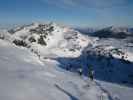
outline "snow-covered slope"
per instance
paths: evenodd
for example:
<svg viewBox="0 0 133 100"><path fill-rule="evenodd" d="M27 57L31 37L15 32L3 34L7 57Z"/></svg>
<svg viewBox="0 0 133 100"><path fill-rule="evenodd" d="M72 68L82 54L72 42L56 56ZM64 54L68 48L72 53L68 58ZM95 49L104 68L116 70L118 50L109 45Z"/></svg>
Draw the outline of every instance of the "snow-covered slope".
<svg viewBox="0 0 133 100"><path fill-rule="evenodd" d="M54 23L46 24L41 24L36 23L29 25L10 30L9 29L8 34L10 34L10 36L8 40L19 46L23 46L29 49L37 54L43 56L44 54L46 58L50 51L50 55L55 55L64 56L79 56L84 47L88 45L88 39L84 36L78 32L70 28L61 26ZM68 53L63 53L66 52Z"/></svg>
<svg viewBox="0 0 133 100"><path fill-rule="evenodd" d="M133 91L132 87L133 81L133 53L132 44L133 46L132 38L99 38L99 36L93 36L85 35L71 28L58 25L54 23L44 24L35 23L30 25L26 25L9 30L0 31L0 49L0 65L1 73L0 79L4 80L0 88L5 91L0 93L4 93L0 95L0 97L3 100L21 100L27 100L31 99L36 100L44 100L45 97L48 100L109 100L125 100L125 97L128 100L132 100L132 96L131 92ZM95 73L95 81L93 82L89 81L86 77L90 66L94 69ZM127 34L128 33L121 29L119 30L112 28L107 29L116 34L116 31L123 31ZM78 71L83 69L83 77L79 76ZM121 87L127 90L126 91L122 91ZM129 99L126 95L123 94L128 93ZM7 86L7 88L4 87Z"/></svg>
<svg viewBox="0 0 133 100"><path fill-rule="evenodd" d="M0 99L3 100L100 100L100 98L106 98L104 99L109 100L108 98L108 94L101 90L99 86L98 86L93 82L86 81L84 80L76 74L69 72L63 70L58 67L58 62L50 60L51 61L43 61L45 62L40 61L38 57L25 48L21 48L14 46L11 44L2 40L0 40Z"/></svg>

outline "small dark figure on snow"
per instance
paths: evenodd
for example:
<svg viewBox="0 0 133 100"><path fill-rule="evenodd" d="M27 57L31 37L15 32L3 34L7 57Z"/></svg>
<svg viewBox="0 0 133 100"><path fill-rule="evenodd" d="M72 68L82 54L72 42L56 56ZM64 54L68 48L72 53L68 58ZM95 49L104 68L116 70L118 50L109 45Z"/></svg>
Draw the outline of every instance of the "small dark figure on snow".
<svg viewBox="0 0 133 100"><path fill-rule="evenodd" d="M66 69L67 71L72 69L72 65L70 64L69 63L66 67Z"/></svg>
<svg viewBox="0 0 133 100"><path fill-rule="evenodd" d="M68 71L69 70L69 66L66 66L66 70Z"/></svg>
<svg viewBox="0 0 133 100"><path fill-rule="evenodd" d="M92 82L94 79L94 71L90 65L89 69L89 73L88 71L89 77L91 80Z"/></svg>
<svg viewBox="0 0 133 100"><path fill-rule="evenodd" d="M80 77L82 74L82 68L79 68L78 70Z"/></svg>

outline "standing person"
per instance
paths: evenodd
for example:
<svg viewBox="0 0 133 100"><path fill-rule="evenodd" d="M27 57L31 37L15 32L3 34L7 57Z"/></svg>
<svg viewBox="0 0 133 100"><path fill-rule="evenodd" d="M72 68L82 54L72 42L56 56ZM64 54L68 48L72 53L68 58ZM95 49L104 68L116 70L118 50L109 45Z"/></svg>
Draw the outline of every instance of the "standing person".
<svg viewBox="0 0 133 100"><path fill-rule="evenodd" d="M82 76L82 68L79 68L78 72L79 70L79 75Z"/></svg>
<svg viewBox="0 0 133 100"><path fill-rule="evenodd" d="M66 69L67 71L72 69L72 64L68 64L67 66L66 64Z"/></svg>
<svg viewBox="0 0 133 100"><path fill-rule="evenodd" d="M90 66L89 65L88 70L90 72L88 72L90 80L93 81L94 79L94 71L92 67Z"/></svg>
<svg viewBox="0 0 133 100"><path fill-rule="evenodd" d="M66 69L68 72L69 68L70 64L69 66L69 63L67 66L66 64Z"/></svg>

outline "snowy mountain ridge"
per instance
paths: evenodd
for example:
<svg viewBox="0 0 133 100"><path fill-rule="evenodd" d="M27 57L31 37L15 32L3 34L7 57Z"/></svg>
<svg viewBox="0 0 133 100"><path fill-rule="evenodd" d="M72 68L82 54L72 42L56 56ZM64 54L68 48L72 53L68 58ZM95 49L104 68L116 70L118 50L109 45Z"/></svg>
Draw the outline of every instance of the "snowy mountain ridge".
<svg viewBox="0 0 133 100"><path fill-rule="evenodd" d="M122 45L122 47L115 46L109 43L108 42L114 41L116 41L117 43L115 44L119 44L118 42L117 39L107 39L107 41L109 41L103 44L104 39L100 39L99 36L104 36L102 35L106 34L106 36L111 36L106 32L111 31L112 31L116 33L115 35L120 32L126 32L127 34L127 28L117 27L119 28L115 27L111 26L112 27L105 28L99 31L95 32L98 36L99 37L88 36L84 35L81 33L71 28L65 26L58 25L55 23L41 24L37 23L33 23L33 24L21 26L14 29L8 30L4 30L1 32L0 33L0 38L3 39L7 40L18 46L22 46L27 48L31 50L31 51L35 53L40 57L48 58L47 57L47 56L54 57L58 56L63 57L78 57L80 56L82 52L87 46L93 47L95 51L91 51L96 53L101 51L102 53L97 54L99 55L103 55L103 54L107 55L111 55L112 57L116 57L122 59L126 59L130 61L132 61L131 57L127 57L132 53L128 52L124 52L126 51L123 49L122 49L124 45ZM121 37L122 36L118 34L118 36L119 36ZM110 33L113 34L115 33Z"/></svg>
<svg viewBox="0 0 133 100"><path fill-rule="evenodd" d="M75 57L77 53L78 55L76 56L79 56L83 48L88 45L88 39L77 31L74 30L70 28L66 27L60 26L54 23L46 24L42 24L36 23L34 24L33 24L16 28L17 29L12 29L7 32L6 32L3 34L1 34L1 35L1 38L6 39L7 35L8 37L8 41L9 41L19 46L23 46L30 49L31 51L35 52L39 55L43 55L44 52L42 52L46 49L53 50L49 48L57 49L56 50L57 52L63 53L64 51L69 52L65 54L72 55L72 53L75 53ZM60 49L63 51L58 51ZM2 35L6 35L4 36L2 36ZM56 53L58 54L60 53Z"/></svg>
<svg viewBox="0 0 133 100"><path fill-rule="evenodd" d="M133 37L133 28L125 27L110 26L109 27L101 28L95 28L97 29L91 28L74 28L77 30L81 32L82 33L87 34L85 35L90 35L102 38L114 38L121 39L122 38Z"/></svg>
<svg viewBox="0 0 133 100"><path fill-rule="evenodd" d="M42 97L46 97L51 100L55 100L54 91L56 91L58 95L57 89L65 93L68 96L64 96L61 92L61 98L57 98L57 100L67 100L71 99L78 100L88 100L88 98L91 100L101 100L101 98L104 100L116 100L120 98L120 100L125 100L126 96L124 96L125 92L129 92L129 96L132 97L131 94L133 90L131 89L133 81L133 73L132 69L133 63L133 53L132 44L133 44L129 38L100 38L99 36L85 35L80 32L75 30L75 29L53 23L43 24L35 23L30 25L26 25L9 30L4 30L0 31L0 39L1 44L0 53L0 60L3 67L0 67L3 71L4 68L10 69L10 65L12 66L11 69L15 70L18 69L18 73L16 70L15 77L20 73L20 78L24 78L23 71L29 78L29 74L25 71L30 71L31 74L34 74L33 78L37 81L39 77L39 82L43 81L46 86L41 85L44 90L40 90L46 95L44 96L37 93L37 98L39 94L40 100L42 100L41 96ZM95 82L90 82L87 77L88 77L88 66L92 66L95 72ZM109 30L117 32L121 31L111 27L103 30ZM53 92L50 95L46 93L45 88L49 87L48 90ZM80 69L82 69L82 73L83 77L78 74ZM31 88L27 88L29 89L28 93L35 94L31 92ZM35 85L35 90L39 91L39 89ZM30 84L34 87L34 83L28 82ZM123 87L127 90L125 91L121 91ZM36 70L37 65L41 68ZM23 83L27 84L25 82L29 81L30 78ZM107 32L102 30L103 34ZM13 59L10 58L10 55L13 56ZM6 51L7 55L2 52ZM11 64L6 63L8 60ZM76 80L81 84L77 84ZM37 83L37 86L41 83ZM129 100L133 100L130 97ZM126 32L124 29L121 30ZM70 75L67 76L68 72ZM37 76L35 75L37 71ZM76 79L74 78L76 74ZM46 80L43 79L44 76ZM67 78L69 80L64 80ZM89 93L93 96L87 94ZM87 91L84 89L87 88ZM11 52L7 51L11 50ZM16 63L16 61L20 63ZM30 69L26 69L26 67ZM51 83L49 86L49 82ZM90 87L88 85L89 83Z"/></svg>

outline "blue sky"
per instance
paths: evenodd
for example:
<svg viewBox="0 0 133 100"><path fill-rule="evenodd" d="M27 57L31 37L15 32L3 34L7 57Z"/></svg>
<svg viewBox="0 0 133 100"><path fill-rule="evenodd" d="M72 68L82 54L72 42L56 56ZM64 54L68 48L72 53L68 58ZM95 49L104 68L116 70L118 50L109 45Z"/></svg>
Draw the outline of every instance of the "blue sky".
<svg viewBox="0 0 133 100"><path fill-rule="evenodd" d="M70 25L83 26L87 26L91 27L115 25L118 26L133 26L133 0L0 0L0 23L1 25L20 24L25 24L33 22L42 22L53 21L58 23L62 23Z"/></svg>

